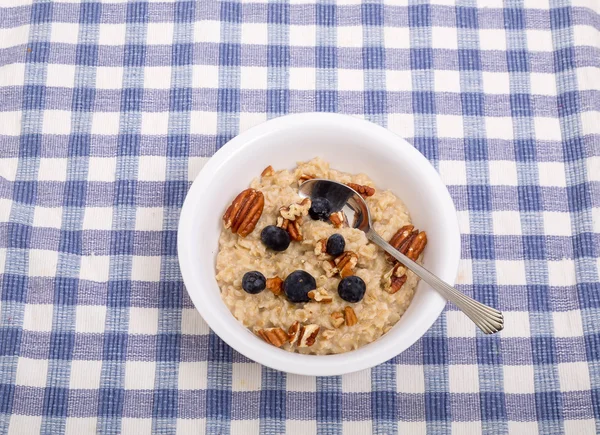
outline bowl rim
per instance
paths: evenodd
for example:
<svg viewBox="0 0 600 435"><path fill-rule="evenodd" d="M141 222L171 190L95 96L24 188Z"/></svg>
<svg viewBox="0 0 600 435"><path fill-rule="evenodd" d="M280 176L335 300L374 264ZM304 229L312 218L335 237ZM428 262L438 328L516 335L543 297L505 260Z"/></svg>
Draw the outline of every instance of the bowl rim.
<svg viewBox="0 0 600 435"><path fill-rule="evenodd" d="M194 266L193 259L187 254L188 238L182 235L190 232L194 223L194 208L192 202L196 201L204 186L236 152L253 143L259 138L276 130L282 130L299 126L306 127L309 123L335 128L355 128L367 129L374 138L373 143L383 146L387 142L394 142L396 147L404 147L403 152L419 163L419 170L423 170L423 176L432 178L438 186L446 219L453 219L449 226L455 229L454 234L449 234L451 241L450 246L456 246L456 254L447 259L446 275L440 277L453 286L457 275L460 257L460 234L456 210L451 197L438 172L422 154L404 139L386 128L362 119L346 115L331 113L302 113L278 117L255 126L237 135L217 151L206 163L194 180L185 198L179 218L177 244L179 264L184 284L193 282L191 270ZM411 337L405 337L401 346L395 345L390 340L375 353L353 351L334 355L303 355L274 348L277 352L266 352L237 334L231 325L231 321L238 322L232 314L229 319L224 319L214 313L207 304L203 304L197 291L193 291L186 285L190 297L195 307L212 331L231 347L248 358L265 366L292 374L318 376L340 375L373 367L389 360L404 351L411 346L427 332L443 312L447 300L438 295L428 306L428 310L431 314L425 320L410 326ZM435 290L427 287L429 293Z"/></svg>

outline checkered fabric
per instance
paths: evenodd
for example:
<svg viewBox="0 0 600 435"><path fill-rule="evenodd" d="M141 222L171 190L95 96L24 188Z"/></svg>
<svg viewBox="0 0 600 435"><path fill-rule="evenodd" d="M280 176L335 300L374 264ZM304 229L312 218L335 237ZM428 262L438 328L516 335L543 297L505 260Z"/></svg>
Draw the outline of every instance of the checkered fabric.
<svg viewBox="0 0 600 435"><path fill-rule="evenodd" d="M450 0L329 1L245 2L206 0L147 1L49 0L0 0L0 434L140 434L144 433L219 434L544 434L591 435L600 432L600 5L597 0ZM484 336L451 305L432 329L410 349L379 367L346 376L317 378L288 375L256 365L231 349L212 333L196 312L183 286L176 254L177 221L186 190L206 160L230 138L253 125L284 114L310 111L343 112L368 119L404 136L437 167L455 202L463 234L458 289L505 312L507 328L497 336Z"/></svg>

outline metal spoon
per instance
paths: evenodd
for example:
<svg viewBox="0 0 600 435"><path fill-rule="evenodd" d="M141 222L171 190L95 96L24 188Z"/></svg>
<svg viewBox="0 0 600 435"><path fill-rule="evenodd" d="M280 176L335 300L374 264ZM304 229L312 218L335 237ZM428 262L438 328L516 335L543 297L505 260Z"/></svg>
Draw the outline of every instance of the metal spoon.
<svg viewBox="0 0 600 435"><path fill-rule="evenodd" d="M503 314L497 310L481 303L463 294L437 277L422 266L413 261L397 250L373 230L369 209L362 196L354 190L343 184L329 180L317 179L312 179L306 181L299 186L299 195L304 197L328 199L332 206L332 211L343 211L351 226L365 232L368 239L390 254L427 283L448 300L452 302L468 316L484 333L490 334L502 331L504 324Z"/></svg>

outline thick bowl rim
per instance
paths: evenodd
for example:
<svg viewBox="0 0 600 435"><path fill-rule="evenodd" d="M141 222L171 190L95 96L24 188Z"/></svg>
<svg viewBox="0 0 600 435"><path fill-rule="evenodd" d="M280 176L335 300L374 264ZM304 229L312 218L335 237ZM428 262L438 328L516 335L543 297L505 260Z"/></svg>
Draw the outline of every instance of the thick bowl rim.
<svg viewBox="0 0 600 435"><path fill-rule="evenodd" d="M445 219L453 220L449 226L456 229L454 234L447 234L451 241L450 246L457 246L455 255L448 259L445 269L449 273L440 277L453 286L458 270L460 255L460 234L455 206L447 189L438 173L428 160L415 148L404 139L389 130L368 121L351 116L331 113L304 113L283 116L270 120L244 131L221 147L207 162L193 182L186 196L179 218L177 247L179 264L184 283L192 283L193 258L187 254L188 238L181 236L191 232L194 221L194 209L192 205L207 183L223 166L230 158L245 147L255 143L257 139L274 131L300 126L305 127L312 123L320 127L366 129L374 139L373 144L378 142L383 146L389 146L385 143L393 142L418 163L423 175L435 181L445 214ZM428 306L429 315L426 320L412 325L410 329L411 336L405 337L401 346L394 346L392 342L374 352L362 352L358 358L355 351L340 354L319 356L293 353L274 348L274 352L267 352L263 349L258 349L248 340L235 334L231 326L231 322L238 322L232 314L229 319L224 319L215 314L206 304L201 303L199 292L186 285L190 297L196 308L208 325L221 339L238 352L250 359L271 368L293 374L319 376L340 375L373 367L391 359L411 346L426 333L443 312L446 302L441 296L433 299ZM436 292L428 286L424 290L431 292Z"/></svg>

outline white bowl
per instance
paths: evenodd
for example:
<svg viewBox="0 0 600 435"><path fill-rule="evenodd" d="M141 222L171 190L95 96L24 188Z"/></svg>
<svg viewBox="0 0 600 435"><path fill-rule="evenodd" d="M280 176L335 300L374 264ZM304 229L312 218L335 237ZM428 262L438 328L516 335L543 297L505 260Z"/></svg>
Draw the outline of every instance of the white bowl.
<svg viewBox="0 0 600 435"><path fill-rule="evenodd" d="M319 156L330 163L332 168L351 173L364 173L371 177L377 187L391 190L404 201L416 226L428 233L428 244L424 257L424 266L451 285L455 282L460 254L460 240L455 208L448 192L437 173L424 156L404 140L387 130L372 123L344 115L321 113L307 113L282 117L263 123L237 136L220 149L205 165L189 190L182 209L178 231L178 252L181 271L188 292L194 304L211 329L230 346L250 359L277 370L304 375L339 375L368 368L389 360L409 347L427 331L442 312L446 301L425 283L420 281L413 301L398 323L386 334L374 342L354 351L335 355L319 356L291 353L268 344L257 337L236 320L222 300L215 276L216 257L223 213L233 198L269 165L278 169L295 167L296 163Z"/></svg>

